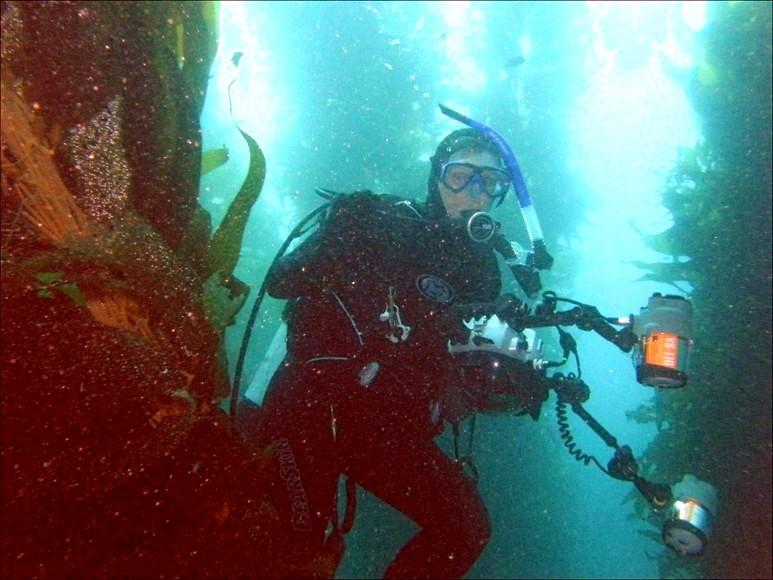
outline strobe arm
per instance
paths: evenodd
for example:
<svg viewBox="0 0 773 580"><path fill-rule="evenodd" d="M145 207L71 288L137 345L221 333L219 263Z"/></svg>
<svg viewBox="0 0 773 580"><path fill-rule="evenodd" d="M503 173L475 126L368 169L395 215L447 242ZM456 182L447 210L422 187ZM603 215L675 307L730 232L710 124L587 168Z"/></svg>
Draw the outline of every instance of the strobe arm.
<svg viewBox="0 0 773 580"><path fill-rule="evenodd" d="M638 465L629 446L620 446L615 437L608 432L581 404L589 398L590 390L584 382L571 374L567 376L557 373L549 379L550 387L558 394L559 427L566 446L575 458L586 463L592 460L606 473L614 478L632 482L649 503L657 510L669 504L673 496L669 486L651 482L638 475ZM560 409L567 405L608 445L615 450L614 456L609 462L605 470L595 458L582 453L573 442L565 416L562 416Z"/></svg>
<svg viewBox="0 0 773 580"><path fill-rule="evenodd" d="M513 329L520 331L526 328L532 328L552 326L568 326L575 325L582 330L592 330L625 352L629 352L637 343L637 338L630 326L625 326L619 330L615 328L601 315L596 307L587 305L579 305L567 311L554 311L555 302L546 302L537 307L534 314L522 315L523 309L511 314L506 312L505 320Z"/></svg>
<svg viewBox="0 0 773 580"><path fill-rule="evenodd" d="M551 293L545 292L545 301L537 306L533 314L529 314L527 305L512 294L506 294L499 297L495 303L471 303L454 305L449 312L449 326L458 328L461 320L496 315L516 331L520 332L527 328L575 325L582 330L592 330L625 352L629 352L637 343L637 338L629 324L618 331L601 315L596 307L577 303L578 305L567 311L555 311L555 300Z"/></svg>
<svg viewBox="0 0 773 580"><path fill-rule="evenodd" d="M638 465L629 446L625 445L616 450L614 457L610 461L608 467L608 471L611 476L625 481L631 481L645 498L656 510L662 508L671 502L673 496L669 486L648 481L638 475Z"/></svg>

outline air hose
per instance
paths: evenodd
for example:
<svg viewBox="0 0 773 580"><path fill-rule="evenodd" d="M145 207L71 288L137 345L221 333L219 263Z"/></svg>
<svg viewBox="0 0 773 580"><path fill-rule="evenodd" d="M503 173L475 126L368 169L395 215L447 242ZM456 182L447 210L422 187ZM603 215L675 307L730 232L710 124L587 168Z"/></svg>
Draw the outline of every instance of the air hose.
<svg viewBox="0 0 773 580"><path fill-rule="evenodd" d="M229 412L232 417L236 416L241 387L241 381L246 354L253 328L266 292L266 277L262 283L248 320L242 340L235 370L234 378L229 407ZM269 266L269 270L284 254L292 241L306 233L305 225L320 213L328 208L329 204L325 203L308 214L291 232L280 248ZM317 191L323 196L326 190Z"/></svg>

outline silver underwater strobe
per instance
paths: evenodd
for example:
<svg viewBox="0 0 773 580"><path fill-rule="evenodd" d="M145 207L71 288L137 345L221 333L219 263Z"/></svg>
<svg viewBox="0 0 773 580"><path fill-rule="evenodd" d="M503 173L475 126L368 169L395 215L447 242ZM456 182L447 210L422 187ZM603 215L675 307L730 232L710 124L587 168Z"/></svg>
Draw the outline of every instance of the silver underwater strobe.
<svg viewBox="0 0 773 580"><path fill-rule="evenodd" d="M704 552L713 531L713 519L717 503L717 491L709 484L689 474L684 476L682 480L674 486L673 491L675 499L666 513L667 518L662 531L663 540L665 544L681 555L700 555Z"/></svg>

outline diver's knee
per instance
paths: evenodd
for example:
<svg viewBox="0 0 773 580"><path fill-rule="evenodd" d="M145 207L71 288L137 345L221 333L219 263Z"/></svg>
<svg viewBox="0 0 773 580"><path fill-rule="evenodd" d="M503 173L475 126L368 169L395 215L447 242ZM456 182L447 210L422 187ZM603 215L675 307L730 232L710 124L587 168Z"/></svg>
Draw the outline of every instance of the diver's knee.
<svg viewBox="0 0 773 580"><path fill-rule="evenodd" d="M471 550L481 553L489 542L492 532L491 524L489 516L485 506L480 498L476 496L476 501L472 502L463 513L462 524L464 531L463 536Z"/></svg>
<svg viewBox="0 0 773 580"><path fill-rule="evenodd" d="M492 532L490 520L485 509L475 519L474 524L469 525L466 534L467 542L473 550L479 554L483 551L490 540Z"/></svg>

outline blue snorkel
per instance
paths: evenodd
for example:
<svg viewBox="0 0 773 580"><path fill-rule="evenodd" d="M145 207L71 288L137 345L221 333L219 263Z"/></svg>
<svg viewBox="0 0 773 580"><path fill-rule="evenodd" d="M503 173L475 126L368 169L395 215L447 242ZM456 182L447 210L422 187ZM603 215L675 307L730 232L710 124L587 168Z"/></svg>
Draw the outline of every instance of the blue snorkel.
<svg viewBox="0 0 773 580"><path fill-rule="evenodd" d="M547 252L542 232L533 203L515 156L507 142L493 129L483 124L473 120L439 103L439 108L443 114L472 128L481 133L497 146L513 180L513 184L532 246L533 252L533 266L539 269L550 269L553 262L552 256Z"/></svg>

